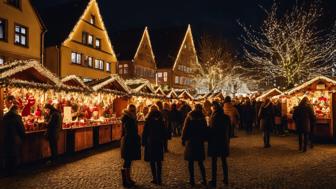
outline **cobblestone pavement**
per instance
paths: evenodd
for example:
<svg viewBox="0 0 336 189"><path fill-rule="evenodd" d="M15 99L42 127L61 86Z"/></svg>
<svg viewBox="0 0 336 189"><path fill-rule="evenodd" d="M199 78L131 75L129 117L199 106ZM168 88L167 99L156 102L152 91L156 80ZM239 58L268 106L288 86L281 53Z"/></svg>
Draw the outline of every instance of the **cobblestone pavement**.
<svg viewBox="0 0 336 189"><path fill-rule="evenodd" d="M323 144L317 145L311 150L305 153L298 152L296 139L294 136L278 137L271 137L272 148L266 149L262 148L261 134L246 135L243 133L239 133L239 137L232 140L231 145L231 154L228 160L229 165L230 183L228 188L307 188L336 188L336 145L328 144ZM119 149L108 146L105 150L92 151L84 153L86 155L77 155L58 165L50 166L40 166L32 168L25 168L19 172L18 176L9 178L4 178L0 179L0 189L14 189L18 188L22 189L53 188L73 188L80 189L93 188L97 189L102 188L111 188L116 189L121 188L120 169L121 161L119 157ZM170 152L165 157L163 169L164 186L158 187L151 184L150 168L147 163L140 161L135 162L132 174L140 189L161 188L191 188L187 183L188 175L186 163L183 159L183 149L178 138L174 138L169 144ZM210 162L208 158L206 162L207 175L210 179ZM198 168L195 166L196 180L200 178L198 172ZM200 184L194 188L203 188ZM221 171L219 171L220 175L218 180L221 180Z"/></svg>

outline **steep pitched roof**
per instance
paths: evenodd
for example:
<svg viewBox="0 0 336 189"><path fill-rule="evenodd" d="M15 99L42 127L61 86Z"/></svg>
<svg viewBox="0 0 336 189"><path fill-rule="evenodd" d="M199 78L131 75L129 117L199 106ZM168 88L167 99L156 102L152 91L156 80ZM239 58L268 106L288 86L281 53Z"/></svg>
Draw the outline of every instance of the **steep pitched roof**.
<svg viewBox="0 0 336 189"><path fill-rule="evenodd" d="M144 28L135 28L137 29L132 29L124 31L114 32L109 32L110 37L111 35L111 40L114 45L114 49L116 53L118 60L132 60L134 57L136 53L137 49L140 44L141 39L144 31Z"/></svg>
<svg viewBox="0 0 336 189"><path fill-rule="evenodd" d="M172 68L174 64L176 58L183 41L185 34L187 30L187 26L183 26L185 27L173 27L169 28L153 29L149 28L149 34L151 38L152 45L156 60L157 64L157 68Z"/></svg>
<svg viewBox="0 0 336 189"><path fill-rule="evenodd" d="M45 37L45 46L49 46L60 45L68 36L80 18L84 11L90 1L88 0L73 0L75 1L70 1L66 3L62 3L48 8L38 10L43 21L46 26L47 30Z"/></svg>

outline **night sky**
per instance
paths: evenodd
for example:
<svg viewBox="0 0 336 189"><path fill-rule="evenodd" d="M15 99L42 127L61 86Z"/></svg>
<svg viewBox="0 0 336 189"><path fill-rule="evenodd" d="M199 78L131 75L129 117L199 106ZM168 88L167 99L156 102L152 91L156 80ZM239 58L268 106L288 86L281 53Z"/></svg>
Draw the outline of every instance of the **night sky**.
<svg viewBox="0 0 336 189"><path fill-rule="evenodd" d="M257 26L263 21L264 14L259 5L268 8L272 5L273 0L195 0L191 1L187 0L123 0L98 0L101 11L104 17L105 24L110 30L119 31L147 26L154 28L158 28L184 25L191 24L195 36L200 36L205 33L222 37L226 39L238 48L240 43L239 38L241 34L241 29L237 23L237 19L248 25ZM321 27L330 27L336 17L336 0L321 0L321 4L325 14L321 23ZM33 0L34 4L40 8L56 5L55 4L74 0ZM281 10L284 10L294 4L296 0L280 0Z"/></svg>

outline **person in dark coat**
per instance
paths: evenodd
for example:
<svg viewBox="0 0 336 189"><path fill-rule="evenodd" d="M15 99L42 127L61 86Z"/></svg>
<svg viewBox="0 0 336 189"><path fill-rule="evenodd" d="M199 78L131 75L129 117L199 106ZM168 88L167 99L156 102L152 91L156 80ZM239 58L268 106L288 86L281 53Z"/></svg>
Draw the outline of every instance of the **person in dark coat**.
<svg viewBox="0 0 336 189"><path fill-rule="evenodd" d="M258 115L260 121L260 125L263 131L264 148L267 148L271 147L270 142L270 134L272 130L274 122L274 112L272 102L271 103L270 99L266 99L264 103L261 106Z"/></svg>
<svg viewBox="0 0 336 189"><path fill-rule="evenodd" d="M176 104L172 104L170 113L169 114L169 121L171 125L173 131L172 131L174 136L176 136L180 135L181 130L180 132L179 126L181 122L181 113L178 111L177 106Z"/></svg>
<svg viewBox="0 0 336 189"><path fill-rule="evenodd" d="M252 133L253 128L254 114L255 114L254 109L249 98L246 98L245 104L243 106L243 110L242 108L243 114L244 116L242 121L244 125L244 127L246 131L246 133Z"/></svg>
<svg viewBox="0 0 336 189"><path fill-rule="evenodd" d="M49 144L51 151L51 158L52 162L55 162L57 160L58 152L57 142L58 140L60 129L61 129L62 121L61 113L50 104L46 104L45 107L47 115L48 114L46 122L47 124L47 130L46 135L49 142Z"/></svg>
<svg viewBox="0 0 336 189"><path fill-rule="evenodd" d="M205 168L203 162L205 159L205 152L204 143L206 140L207 124L205 116L203 113L202 105L196 103L194 110L189 113L184 123L182 134L182 143L185 148L184 155L184 159L188 161L188 166L190 177L190 183L192 186L195 184L194 173L194 161L197 161L201 172L202 178L202 184L207 185Z"/></svg>
<svg viewBox="0 0 336 189"><path fill-rule="evenodd" d="M122 178L124 187L131 187L135 185L135 183L131 178L130 174L132 161L141 159L141 148L140 137L138 134L138 128L136 114L136 109L135 105L131 104L129 104L127 110L123 111L123 115L121 119L122 123L121 138L120 151L121 149L121 158L125 160L124 161L123 167L121 171L122 173Z"/></svg>
<svg viewBox="0 0 336 189"><path fill-rule="evenodd" d="M164 150L165 132L165 128L162 114L161 113L156 105L150 107L150 111L145 121L144 130L142 136L142 144L144 147L145 158L144 156L145 161L150 162L151 169L153 178L152 183L160 185L162 184L162 179L161 175L162 171L162 163L164 156Z"/></svg>
<svg viewBox="0 0 336 189"><path fill-rule="evenodd" d="M4 138L5 166L6 176L10 176L14 174L15 174L16 168L19 161L20 153L21 149L22 141L24 138L25 134L25 130L24 125L22 121L22 117L17 113L17 109L15 97L10 95L6 97L5 101L5 105L6 107L9 111L5 114L3 118L4 134Z"/></svg>
<svg viewBox="0 0 336 189"><path fill-rule="evenodd" d="M210 128L208 140L208 156L212 158L212 179L209 184L213 187L216 187L217 175L217 158L221 158L222 162L222 166L224 177L224 184L228 186L228 170L227 159L226 159L229 155L229 142L230 124L231 124L229 116L225 114L221 106L218 102L214 101L212 104L212 115L211 115L209 128Z"/></svg>
<svg viewBox="0 0 336 189"><path fill-rule="evenodd" d="M170 107L168 103L164 103L162 111L161 110L162 114L165 128L165 135L166 133L165 137L164 146L165 152L169 152L168 147L168 141L171 140L171 129L172 131L170 121L169 122Z"/></svg>
<svg viewBox="0 0 336 189"><path fill-rule="evenodd" d="M189 112L192 110L189 104L188 104L184 101L182 101L182 105L179 110L181 116L181 120L179 121L181 121L179 125L179 135L177 136L181 136L182 126Z"/></svg>
<svg viewBox="0 0 336 189"><path fill-rule="evenodd" d="M304 97L299 104L294 110L293 115L293 120L295 121L297 134L298 134L299 142L299 151L301 151L306 152L307 148L308 140L310 140L311 144L311 148L313 145L312 139L313 127L314 127L316 118L312 106L311 106L307 97Z"/></svg>

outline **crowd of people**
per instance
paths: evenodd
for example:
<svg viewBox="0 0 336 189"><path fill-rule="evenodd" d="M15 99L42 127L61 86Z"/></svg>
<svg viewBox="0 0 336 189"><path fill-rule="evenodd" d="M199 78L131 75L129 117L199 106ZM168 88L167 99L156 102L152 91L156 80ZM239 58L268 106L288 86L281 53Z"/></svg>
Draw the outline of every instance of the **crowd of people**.
<svg viewBox="0 0 336 189"><path fill-rule="evenodd" d="M224 178L223 183L228 186L229 180L229 176L227 158L230 153L230 139L237 136L236 129L243 129L250 135L255 127L263 132L264 148L271 148L271 133L283 135L286 131L281 114L281 104L277 101L273 101L266 99L262 102L258 102L249 98L232 99L228 95L223 101L217 100L189 104L183 101L176 103L163 103L159 101L152 105L146 108L146 116L142 138L137 134L137 111L135 106L130 104L123 114L122 122L121 156L124 160L124 164L122 170L122 182L125 187L133 187L135 183L130 174L132 161L141 160L141 146L144 146L144 160L149 163L153 177L152 184L162 185L162 162L164 158L164 154L169 151L168 146L168 141L173 137L181 137L181 144L185 147L184 158L188 163L189 177L189 182L191 186L195 185L194 168L194 162L197 162L200 169L201 177L201 184L216 187L217 183L217 160L221 158ZM293 118L296 124L299 141L299 150L305 152L309 141L312 148L313 129L315 122L315 117L313 109L309 102L308 98L304 97L298 106L294 108ZM205 168L203 163L207 156L211 159L211 180L208 184ZM205 149L205 143L209 145Z"/></svg>
<svg viewBox="0 0 336 189"><path fill-rule="evenodd" d="M238 136L237 135L236 129L244 129L247 134L251 134L255 128L263 131L264 148L271 148L271 133L282 135L285 133L285 124L281 115L281 106L279 102L266 99L261 103L249 98L232 99L229 96L222 100L204 101L202 104L193 102L189 104L183 100L176 103L171 103L158 101L154 104L148 107L142 109L145 119L142 137L138 132L138 113L137 108L134 104L129 104L127 109L123 113L121 118L122 126L122 135L120 143L121 157L124 161L121 172L123 185L126 187L131 187L135 185L135 181L131 177L131 166L133 161L141 159L141 146L144 146L144 161L149 162L153 178L152 184L162 185L162 162L164 158L164 153L169 152L168 141L174 137L181 137L181 144L185 147L184 158L188 163L188 169L190 174L189 181L191 185L195 185L194 170L194 162L196 161L200 169L202 178L201 184L215 187L217 183L217 160L221 158L224 178L223 181L226 186L229 183L227 158L230 153L230 139ZM7 174L11 176L15 172L21 144L25 133L25 131L21 116L17 113L17 104L14 96L7 96L5 100L5 105L9 111L5 114L3 118L5 138L5 157ZM309 141L311 149L313 146L313 134L315 122L315 118L314 111L306 96L301 101L298 106L293 108L293 119L295 122L299 140L299 151L306 152ZM44 107L48 116L46 118L47 128L46 137L49 141L53 163L57 158L57 144L58 134L62 124L62 119L61 112L54 108L54 106L48 104ZM211 158L212 166L211 180L208 184L206 177L206 172L203 163L207 156ZM205 143L209 145L205 149Z"/></svg>

